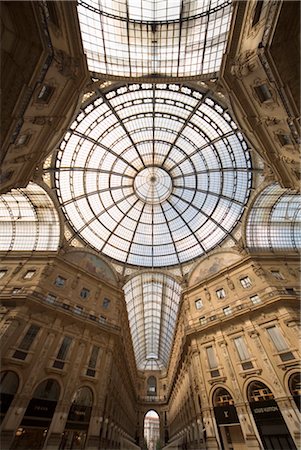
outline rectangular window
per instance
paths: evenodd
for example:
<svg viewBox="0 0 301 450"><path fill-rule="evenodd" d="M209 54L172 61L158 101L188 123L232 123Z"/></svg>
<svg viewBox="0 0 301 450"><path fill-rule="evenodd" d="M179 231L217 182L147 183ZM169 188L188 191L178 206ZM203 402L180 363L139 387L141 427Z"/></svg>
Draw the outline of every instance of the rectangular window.
<svg viewBox="0 0 301 450"><path fill-rule="evenodd" d="M203 307L203 303L201 299L197 299L195 302L195 308L198 310L202 308Z"/></svg>
<svg viewBox="0 0 301 450"><path fill-rule="evenodd" d="M246 277L240 278L240 282L243 288L248 288L252 286L252 284L250 278L248 276L244 276Z"/></svg>
<svg viewBox="0 0 301 450"><path fill-rule="evenodd" d="M242 336L241 337L235 338L234 341L235 346L238 354L241 361L249 360L250 359L250 355L244 339Z"/></svg>
<svg viewBox="0 0 301 450"><path fill-rule="evenodd" d="M66 279L60 276L57 276L57 277L55 281L55 285L58 287L63 287L65 285Z"/></svg>
<svg viewBox="0 0 301 450"><path fill-rule="evenodd" d="M251 295L250 299L253 304L257 304L262 302L261 301L260 297L256 294L252 296Z"/></svg>
<svg viewBox="0 0 301 450"><path fill-rule="evenodd" d="M280 271L275 270L271 270L271 273L273 277L277 280L284 280L284 276L283 275Z"/></svg>
<svg viewBox="0 0 301 450"><path fill-rule="evenodd" d="M37 101L43 103L48 103L48 102L54 91L54 87L50 86L51 85L44 84L40 90L37 96Z"/></svg>
<svg viewBox="0 0 301 450"><path fill-rule="evenodd" d="M273 326L266 329L274 345L278 352L282 352L288 349L288 346L280 331L276 326Z"/></svg>
<svg viewBox="0 0 301 450"><path fill-rule="evenodd" d="M105 323L106 321L106 317L102 316L103 315L99 315L98 320L100 323Z"/></svg>
<svg viewBox="0 0 301 450"><path fill-rule="evenodd" d="M24 276L24 279L30 279L35 275L36 271L37 270L28 270Z"/></svg>
<svg viewBox="0 0 301 450"><path fill-rule="evenodd" d="M80 291L80 296L82 299L86 299L88 298L90 294L90 290L86 288L82 288L81 293Z"/></svg>
<svg viewBox="0 0 301 450"><path fill-rule="evenodd" d="M281 360L285 362L296 358L294 356L291 351L285 351L289 349L288 345L285 340L280 331L276 326L273 326L266 329L276 349L280 354L279 357L280 355Z"/></svg>
<svg viewBox="0 0 301 450"><path fill-rule="evenodd" d="M219 370L217 369L218 365L217 360L215 355L214 350L212 346L208 347L207 346L206 350L208 361L209 366L210 370L210 373L212 377L216 377L219 376Z"/></svg>
<svg viewBox="0 0 301 450"><path fill-rule="evenodd" d="M226 306L228 307L223 308L224 315L228 315L232 314L232 310L230 306Z"/></svg>
<svg viewBox="0 0 301 450"><path fill-rule="evenodd" d="M18 359L25 360L27 353L31 346L37 334L40 329L41 328L35 325L31 325L27 331L21 342L18 347L18 350L16 350L13 356L13 357Z"/></svg>
<svg viewBox="0 0 301 450"><path fill-rule="evenodd" d="M74 308L74 312L77 314L82 314L83 312L83 307L79 305L76 305Z"/></svg>
<svg viewBox="0 0 301 450"><path fill-rule="evenodd" d="M57 297L54 295L50 293L48 293L45 299L48 303L54 303L56 301Z"/></svg>
<svg viewBox="0 0 301 450"><path fill-rule="evenodd" d="M21 291L22 293L22 288L13 288L12 293L15 294L20 294Z"/></svg>
<svg viewBox="0 0 301 450"><path fill-rule="evenodd" d="M108 309L108 308L110 304L110 300L108 298L104 298L103 303L103 307L104 309Z"/></svg>
<svg viewBox="0 0 301 450"><path fill-rule="evenodd" d="M252 22L252 27L256 25L259 21L261 14L263 6L264 1L262 0L258 0L255 7L254 14Z"/></svg>
<svg viewBox="0 0 301 450"><path fill-rule="evenodd" d="M92 350L88 364L88 368L86 372L86 375L94 377L95 375L95 370L99 353L100 348L99 347L94 345L92 349Z"/></svg>
<svg viewBox="0 0 301 450"><path fill-rule="evenodd" d="M65 336L62 342L59 350L53 365L53 367L61 369L63 369L64 365L64 362L68 353L72 340L72 338Z"/></svg>
<svg viewBox="0 0 301 450"><path fill-rule="evenodd" d="M216 295L218 299L222 299L226 297L226 294L224 289L222 288L217 290L216 291Z"/></svg>
<svg viewBox="0 0 301 450"><path fill-rule="evenodd" d="M271 102L272 98L272 94L267 84L265 83L254 87L255 92L258 98L261 103Z"/></svg>
<svg viewBox="0 0 301 450"><path fill-rule="evenodd" d="M201 325L206 324L207 321L205 316L203 316L199 318L199 321Z"/></svg>
<svg viewBox="0 0 301 450"><path fill-rule="evenodd" d="M0 279L4 277L6 275L7 271L6 269L2 269L1 271L0 269Z"/></svg>

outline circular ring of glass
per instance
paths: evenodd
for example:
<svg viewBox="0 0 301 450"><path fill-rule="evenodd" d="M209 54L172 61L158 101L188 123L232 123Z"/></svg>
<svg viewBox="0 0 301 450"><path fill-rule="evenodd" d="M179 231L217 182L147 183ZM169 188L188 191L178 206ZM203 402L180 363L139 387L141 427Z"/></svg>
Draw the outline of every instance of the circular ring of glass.
<svg viewBox="0 0 301 450"><path fill-rule="evenodd" d="M161 203L168 198L171 192L172 188L172 181L170 176L166 171L159 167L154 166L150 166L145 168L140 172L136 175L134 182L134 189L137 196L143 201L150 204L156 204Z"/></svg>
<svg viewBox="0 0 301 450"><path fill-rule="evenodd" d="M252 177L251 160L247 145L228 112L205 92L195 90L187 86L172 84L130 84L108 92L102 97L94 97L90 103L84 105L61 144L56 161L55 187L63 210L73 229L71 239L78 236L91 246L114 260L131 265L147 267L165 267L185 263L207 253L229 236L235 244L235 238L231 232L239 220L249 196ZM157 186L156 194L151 192L151 185ZM156 168L152 179L152 168Z"/></svg>

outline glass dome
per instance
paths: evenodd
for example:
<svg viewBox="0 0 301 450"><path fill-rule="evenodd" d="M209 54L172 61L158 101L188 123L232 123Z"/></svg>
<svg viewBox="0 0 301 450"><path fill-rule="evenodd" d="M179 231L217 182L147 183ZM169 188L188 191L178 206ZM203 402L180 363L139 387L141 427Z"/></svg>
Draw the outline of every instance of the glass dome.
<svg viewBox="0 0 301 450"><path fill-rule="evenodd" d="M89 69L95 76L108 75L118 77L167 76L188 77L209 74L213 76L219 71L227 39L231 16L231 0L102 0L78 0L78 13L84 50L86 55Z"/></svg>
<svg viewBox="0 0 301 450"><path fill-rule="evenodd" d="M247 201L251 186L251 161L247 145L228 112L210 97L210 93L197 91L187 86L172 84L130 84L96 97L84 105L66 135L56 156L55 169L55 187L63 210L73 229L71 239L78 236L98 251L117 261L134 266L151 267L163 267L181 264L194 259L208 252L229 236L235 242L231 232L239 220Z"/></svg>

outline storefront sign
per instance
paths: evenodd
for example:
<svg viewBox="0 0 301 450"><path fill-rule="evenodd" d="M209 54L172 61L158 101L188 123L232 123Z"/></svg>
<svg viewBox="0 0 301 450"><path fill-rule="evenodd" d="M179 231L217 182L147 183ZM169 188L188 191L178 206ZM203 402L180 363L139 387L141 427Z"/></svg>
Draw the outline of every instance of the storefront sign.
<svg viewBox="0 0 301 450"><path fill-rule="evenodd" d="M214 411L217 423L221 425L222 424L230 424L239 423L239 420L237 414L236 409L234 405L225 405L227 406L222 406L214 407Z"/></svg>
<svg viewBox="0 0 301 450"><path fill-rule="evenodd" d="M27 408L25 415L25 417L35 417L48 418L52 418L53 415L56 407L57 402L55 401L46 400L42 399L36 399L32 398Z"/></svg>
<svg viewBox="0 0 301 450"><path fill-rule="evenodd" d="M250 404L253 414L256 419L270 419L274 417L279 417L281 414L279 410L278 406L275 400L269 400L265 401L251 402Z"/></svg>

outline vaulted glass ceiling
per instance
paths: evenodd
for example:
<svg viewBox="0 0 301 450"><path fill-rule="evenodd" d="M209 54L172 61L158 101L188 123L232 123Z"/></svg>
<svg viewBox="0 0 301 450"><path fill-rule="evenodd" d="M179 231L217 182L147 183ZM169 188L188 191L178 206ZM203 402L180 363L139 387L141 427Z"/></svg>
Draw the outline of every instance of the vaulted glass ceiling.
<svg viewBox="0 0 301 450"><path fill-rule="evenodd" d="M205 254L229 237L234 245L237 241L231 232L239 220L248 199L251 186L251 162L246 143L227 110L211 98L209 90L201 92L182 85L170 84L130 84L111 91L104 95L98 94L88 103L84 105L61 144L55 163L55 185L61 206L73 229L72 239L79 237L97 250L115 260L128 265L148 267L161 267L182 264Z"/></svg>
<svg viewBox="0 0 301 450"><path fill-rule="evenodd" d="M219 71L227 37L231 16L231 1L226 0L78 0L78 12L84 49L87 56L89 70L96 75L108 75L118 77L141 77L152 75L184 77L205 74L215 75Z"/></svg>
<svg viewBox="0 0 301 450"><path fill-rule="evenodd" d="M283 188L275 183L266 188L257 198L250 211L247 222L246 231L246 237L247 245L251 251L300 251L301 245L301 197L297 192Z"/></svg>
<svg viewBox="0 0 301 450"><path fill-rule="evenodd" d="M39 186L30 182L26 188L14 189L7 193L0 195L0 251L57 251L60 239L60 227L58 214L54 207L53 202L45 191Z"/></svg>
<svg viewBox="0 0 301 450"><path fill-rule="evenodd" d="M181 291L181 287L175 280L168 276L157 273L145 273L136 276L126 283L124 290L134 350L137 366L139 370L160 370L167 367L172 343L180 298Z"/></svg>

